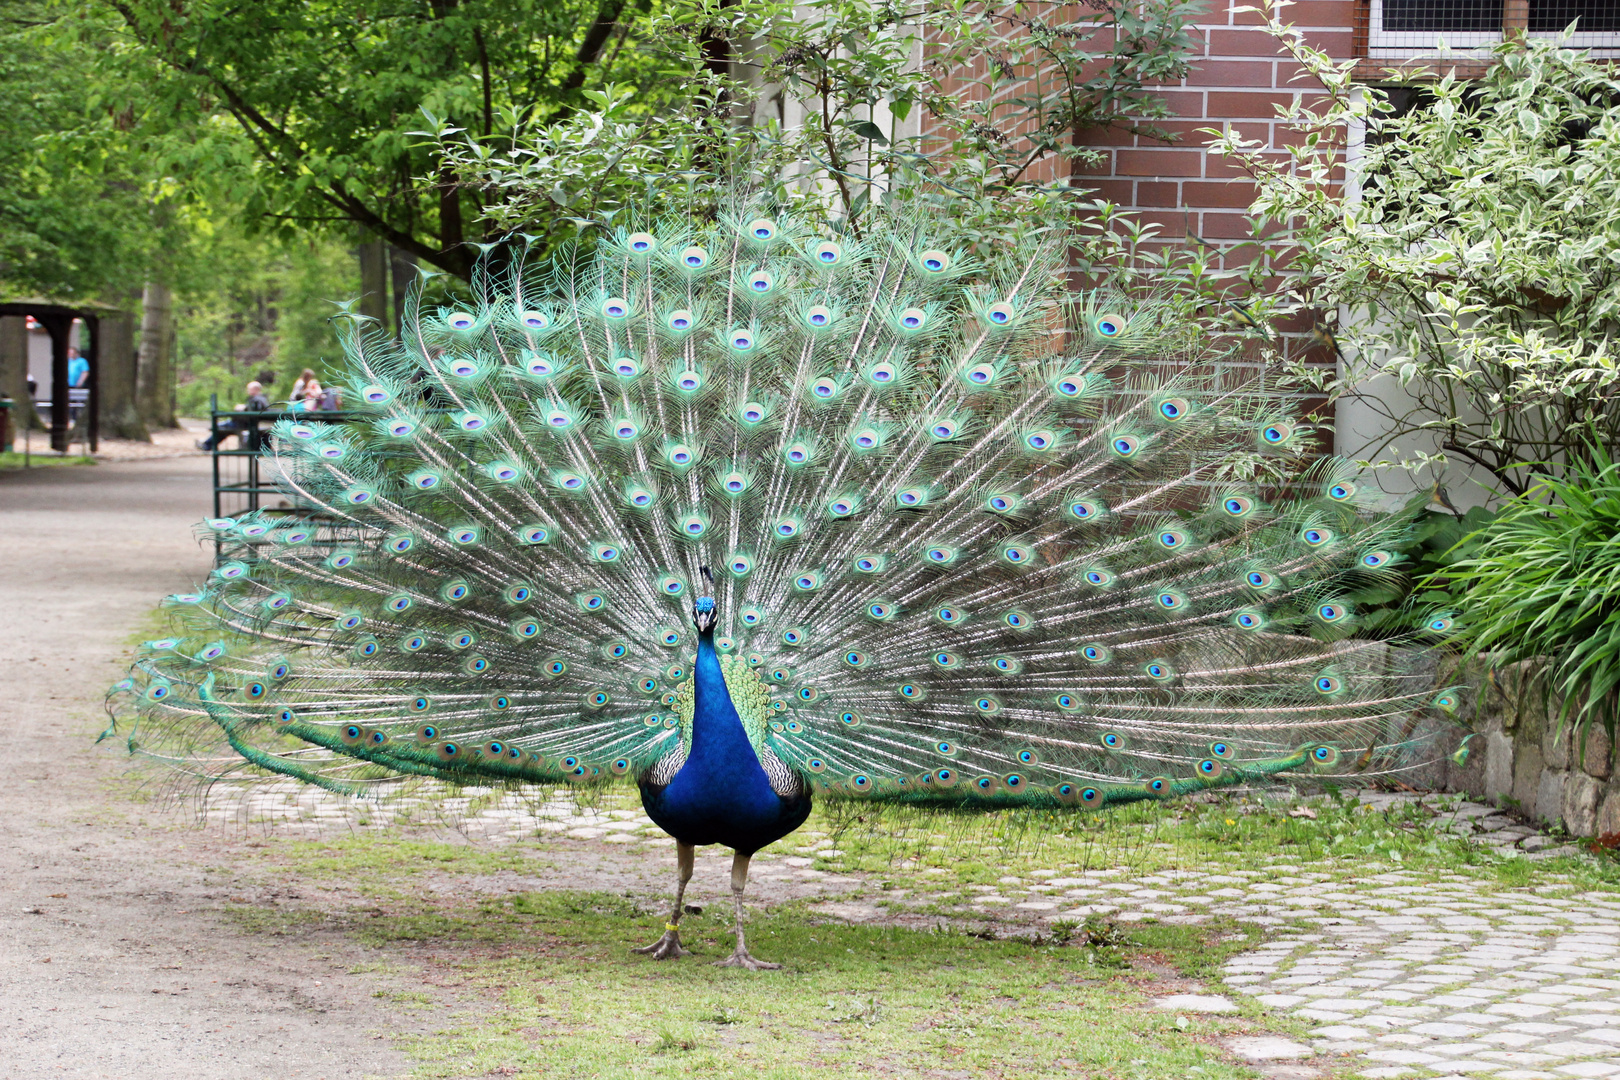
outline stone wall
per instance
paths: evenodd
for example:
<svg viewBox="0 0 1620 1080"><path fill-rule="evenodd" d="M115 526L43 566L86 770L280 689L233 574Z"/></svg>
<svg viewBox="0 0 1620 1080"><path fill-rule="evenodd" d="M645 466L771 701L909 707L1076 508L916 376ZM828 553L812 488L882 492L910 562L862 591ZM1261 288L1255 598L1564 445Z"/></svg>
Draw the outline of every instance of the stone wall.
<svg viewBox="0 0 1620 1080"><path fill-rule="evenodd" d="M1620 833L1620 767L1611 733L1601 717L1587 725L1578 744L1572 739L1573 723L1559 718L1563 703L1546 689L1546 680L1536 674L1538 665L1529 662L1494 668L1482 661L1469 665L1456 679L1472 686L1463 717L1477 733L1468 743L1469 753L1464 764L1447 763L1442 781L1445 789L1515 810L1536 821L1561 824L1574 836L1604 836Z"/></svg>

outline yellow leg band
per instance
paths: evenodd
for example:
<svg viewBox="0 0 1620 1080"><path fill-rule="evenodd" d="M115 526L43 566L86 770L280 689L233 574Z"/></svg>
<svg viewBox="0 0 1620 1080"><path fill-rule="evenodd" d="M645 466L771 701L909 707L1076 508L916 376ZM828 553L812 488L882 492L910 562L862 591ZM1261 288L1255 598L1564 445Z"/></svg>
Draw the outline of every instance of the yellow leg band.
<svg viewBox="0 0 1620 1080"><path fill-rule="evenodd" d="M672 931L670 932L678 931L678 925L674 923L666 923L666 931Z"/></svg>

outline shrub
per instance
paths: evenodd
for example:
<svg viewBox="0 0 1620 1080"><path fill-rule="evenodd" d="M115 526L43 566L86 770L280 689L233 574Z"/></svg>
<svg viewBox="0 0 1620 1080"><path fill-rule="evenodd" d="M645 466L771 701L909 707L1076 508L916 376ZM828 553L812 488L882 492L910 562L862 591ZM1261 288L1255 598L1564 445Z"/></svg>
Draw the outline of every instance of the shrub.
<svg viewBox="0 0 1620 1080"><path fill-rule="evenodd" d="M1470 538L1478 549L1426 582L1467 602L1458 616L1453 642L1468 650L1492 653L1506 662L1545 658L1552 671L1551 689L1564 701L1563 715L1583 727L1599 715L1613 736L1615 720L1611 704L1620 681L1620 466L1601 445L1593 445L1571 462L1562 478L1544 477L1534 489L1507 504L1496 518Z"/></svg>

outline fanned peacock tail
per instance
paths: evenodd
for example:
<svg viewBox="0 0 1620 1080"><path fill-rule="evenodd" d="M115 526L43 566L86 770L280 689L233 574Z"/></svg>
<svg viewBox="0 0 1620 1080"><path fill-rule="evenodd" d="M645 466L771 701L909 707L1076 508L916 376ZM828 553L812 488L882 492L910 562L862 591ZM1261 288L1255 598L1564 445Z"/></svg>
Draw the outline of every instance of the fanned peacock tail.
<svg viewBox="0 0 1620 1080"><path fill-rule="evenodd" d="M1216 354L1176 356L1156 307L1066 295L1056 249L1024 253L1005 274L931 241L927 222L894 215L842 240L785 210L741 203L732 218L614 232L592 250L475 279L476 304L411 314L403 342L351 331L344 398L370 413L364 423L280 422L272 451L307 514L207 521L223 552L204 589L173 598L174 636L148 644L112 697L113 727L134 750L208 769L241 762L350 792L398 775L572 783L640 775L691 739L692 602L711 567L726 682L756 749L767 747L821 795L982 804L1100 805L1300 770L1380 772L1410 761L1439 699L1401 644L1352 638L1352 592L1397 572L1404 521L1359 510L1355 478L1340 462L1312 461L1295 400Z"/></svg>

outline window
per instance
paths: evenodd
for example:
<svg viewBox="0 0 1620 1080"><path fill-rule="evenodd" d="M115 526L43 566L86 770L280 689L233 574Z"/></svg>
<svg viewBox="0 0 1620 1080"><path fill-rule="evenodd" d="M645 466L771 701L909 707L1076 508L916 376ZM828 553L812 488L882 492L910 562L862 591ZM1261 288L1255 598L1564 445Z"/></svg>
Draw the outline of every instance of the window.
<svg viewBox="0 0 1620 1080"><path fill-rule="evenodd" d="M1482 50L1502 40L1504 32L1516 31L1536 36L1560 37L1573 21L1578 29L1568 43L1572 47L1588 49L1599 56L1620 56L1620 4L1613 0L1369 0L1367 52L1368 59L1403 59L1433 54L1442 41L1455 52Z"/></svg>

